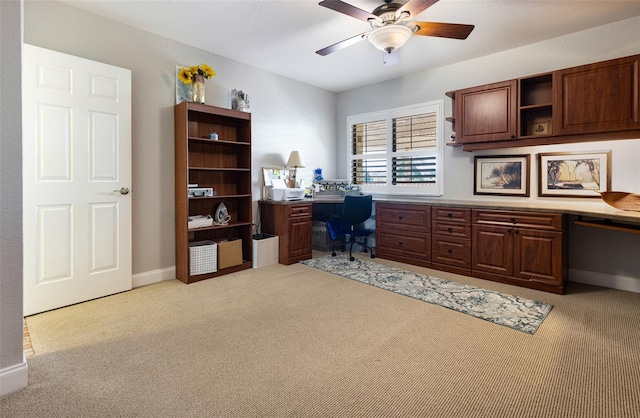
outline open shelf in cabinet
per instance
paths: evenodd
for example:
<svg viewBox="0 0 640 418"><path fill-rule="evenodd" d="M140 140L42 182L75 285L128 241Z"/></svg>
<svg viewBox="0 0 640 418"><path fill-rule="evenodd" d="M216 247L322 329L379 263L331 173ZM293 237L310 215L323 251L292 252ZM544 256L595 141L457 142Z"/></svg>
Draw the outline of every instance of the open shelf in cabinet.
<svg viewBox="0 0 640 418"><path fill-rule="evenodd" d="M544 74L520 79L519 94L519 138L549 136L553 134L552 123L553 109L552 102L553 98L552 81L552 73Z"/></svg>
<svg viewBox="0 0 640 418"><path fill-rule="evenodd" d="M449 91L444 94L451 99L452 107L452 116L445 117L445 121L451 123L451 130L450 141L447 141L446 144L447 146L458 147L463 145L455 142L456 129L455 106L455 91Z"/></svg>

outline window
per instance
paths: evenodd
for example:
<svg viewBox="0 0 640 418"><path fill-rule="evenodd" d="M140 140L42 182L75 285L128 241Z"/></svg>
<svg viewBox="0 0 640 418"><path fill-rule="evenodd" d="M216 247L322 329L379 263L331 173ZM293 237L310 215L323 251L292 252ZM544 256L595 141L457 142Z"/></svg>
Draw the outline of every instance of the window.
<svg viewBox="0 0 640 418"><path fill-rule="evenodd" d="M360 186L363 191L374 193L391 194L409 194L442 195L443 191L442 177L443 133L443 100L429 103L348 117L350 178L351 182Z"/></svg>

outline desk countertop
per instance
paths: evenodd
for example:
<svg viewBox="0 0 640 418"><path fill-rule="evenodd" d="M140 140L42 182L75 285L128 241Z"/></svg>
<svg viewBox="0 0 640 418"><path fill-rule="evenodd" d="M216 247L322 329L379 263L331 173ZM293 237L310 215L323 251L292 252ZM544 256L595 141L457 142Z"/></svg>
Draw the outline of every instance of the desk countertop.
<svg viewBox="0 0 640 418"><path fill-rule="evenodd" d="M493 209L498 210L502 209L528 211L549 212L606 219L613 221L640 225L640 211L625 211L614 208L605 203L600 199L595 199L591 202L580 199L575 202L562 201L557 203L548 201L502 201L478 199L470 200L450 200L434 198L419 198L411 196L390 196L378 197L374 195L374 202L390 202L412 204L424 204L438 206L444 206L467 207L483 209ZM283 201L261 200L260 202L269 204L288 205L315 203L340 203L344 200L340 195L320 198L307 198L296 201Z"/></svg>

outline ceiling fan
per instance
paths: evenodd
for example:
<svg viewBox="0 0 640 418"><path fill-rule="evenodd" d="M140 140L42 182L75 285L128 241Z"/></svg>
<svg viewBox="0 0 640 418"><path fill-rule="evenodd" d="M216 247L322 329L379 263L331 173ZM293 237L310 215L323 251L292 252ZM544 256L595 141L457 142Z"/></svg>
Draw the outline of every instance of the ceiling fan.
<svg viewBox="0 0 640 418"><path fill-rule="evenodd" d="M411 17L415 17L439 0L410 0L404 4L395 3L391 0L384 0L385 4L381 5L370 13L340 0L323 0L319 5L369 23L372 30L344 40L315 52L318 54L324 56L357 43L362 40L367 39L378 49L390 54L399 48L413 35L440 37L465 40L474 28L474 25L446 23L410 21Z"/></svg>

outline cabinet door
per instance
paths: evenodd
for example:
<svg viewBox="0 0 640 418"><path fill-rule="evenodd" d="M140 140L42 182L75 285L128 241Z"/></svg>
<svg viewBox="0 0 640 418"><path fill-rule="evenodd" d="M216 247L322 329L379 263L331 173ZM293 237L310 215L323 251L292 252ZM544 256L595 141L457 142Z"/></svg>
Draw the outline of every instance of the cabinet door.
<svg viewBox="0 0 640 418"><path fill-rule="evenodd" d="M639 82L639 64L640 56L632 56L558 71L555 73L554 88L554 115L553 126L554 134L576 134L606 132L635 129L640 129L639 102L640 91Z"/></svg>
<svg viewBox="0 0 640 418"><path fill-rule="evenodd" d="M503 275L511 276L513 272L513 227L508 227L494 226L474 225L472 237L472 269L482 271Z"/></svg>
<svg viewBox="0 0 640 418"><path fill-rule="evenodd" d="M288 258L300 260L303 259L311 258L312 250L312 222L311 218L291 218L289 221L289 249Z"/></svg>
<svg viewBox="0 0 640 418"><path fill-rule="evenodd" d="M522 229L517 228L514 232L514 276L520 278L532 281L559 286L563 284L563 240L561 232L556 232Z"/></svg>
<svg viewBox="0 0 640 418"><path fill-rule="evenodd" d="M516 135L517 93L517 80L503 82L456 91L456 114L457 136L456 143L469 143L499 141L515 139Z"/></svg>

